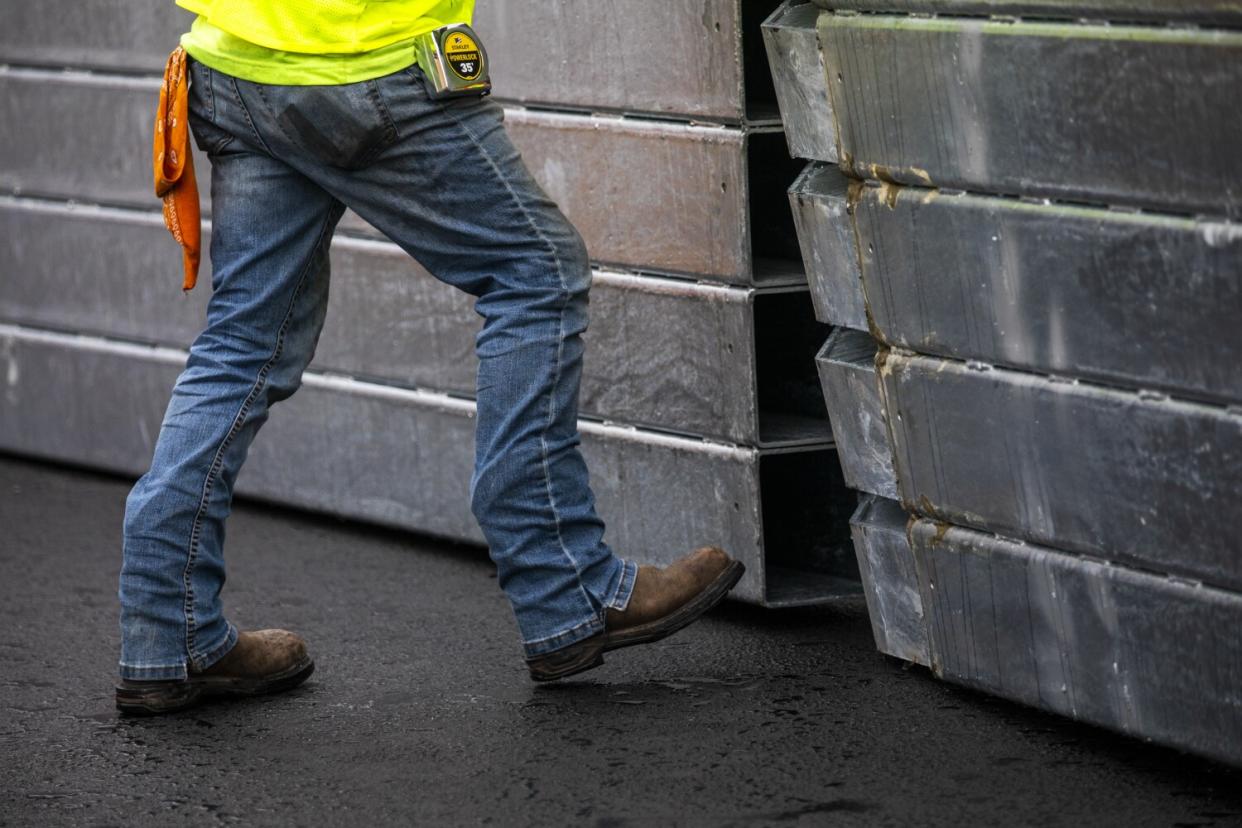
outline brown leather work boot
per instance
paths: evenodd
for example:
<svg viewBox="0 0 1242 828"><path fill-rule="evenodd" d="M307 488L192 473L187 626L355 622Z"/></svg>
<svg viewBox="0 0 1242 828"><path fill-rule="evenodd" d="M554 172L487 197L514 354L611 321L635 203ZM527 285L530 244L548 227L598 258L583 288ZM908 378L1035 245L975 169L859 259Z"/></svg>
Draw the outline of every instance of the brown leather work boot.
<svg viewBox="0 0 1242 828"><path fill-rule="evenodd" d="M202 672L191 671L186 679L147 681L122 680L116 689L116 706L123 714L150 715L184 710L210 697L223 696L237 697L276 693L296 687L312 674L314 667L303 639L294 633L277 628L259 631L239 632L237 644L222 658Z"/></svg>
<svg viewBox="0 0 1242 828"><path fill-rule="evenodd" d="M550 681L576 674L603 664L605 651L659 640L687 626L722 600L744 574L745 567L718 547L707 546L698 548L667 567L640 566L629 603L624 611L607 610L604 631L567 647L526 661L531 677L537 681Z"/></svg>

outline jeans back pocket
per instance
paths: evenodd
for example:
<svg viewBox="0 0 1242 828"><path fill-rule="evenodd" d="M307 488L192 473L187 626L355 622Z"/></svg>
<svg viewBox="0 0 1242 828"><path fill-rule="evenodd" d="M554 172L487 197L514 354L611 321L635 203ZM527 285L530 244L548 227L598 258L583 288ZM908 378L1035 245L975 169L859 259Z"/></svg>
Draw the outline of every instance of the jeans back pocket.
<svg viewBox="0 0 1242 828"><path fill-rule="evenodd" d="M345 169L360 169L396 139L396 129L375 82L369 80L350 84L305 86L283 86L256 84L268 112L285 138L299 149L322 163Z"/></svg>

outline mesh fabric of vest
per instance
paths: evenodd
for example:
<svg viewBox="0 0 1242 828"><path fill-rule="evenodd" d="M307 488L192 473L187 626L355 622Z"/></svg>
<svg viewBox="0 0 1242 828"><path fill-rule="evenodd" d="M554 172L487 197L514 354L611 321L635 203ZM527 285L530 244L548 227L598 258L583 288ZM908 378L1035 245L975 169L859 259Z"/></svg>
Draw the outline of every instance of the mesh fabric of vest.
<svg viewBox="0 0 1242 828"><path fill-rule="evenodd" d="M344 54L370 51L453 22L469 22L475 0L176 0L178 5L202 16L213 25L242 39L271 49L316 54Z"/></svg>

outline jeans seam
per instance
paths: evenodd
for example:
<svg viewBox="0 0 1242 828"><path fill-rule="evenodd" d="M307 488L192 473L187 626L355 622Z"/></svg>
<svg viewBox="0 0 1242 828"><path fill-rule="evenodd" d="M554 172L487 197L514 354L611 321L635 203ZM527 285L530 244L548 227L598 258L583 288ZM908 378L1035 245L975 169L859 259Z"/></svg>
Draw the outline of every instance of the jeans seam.
<svg viewBox="0 0 1242 828"><path fill-rule="evenodd" d="M637 564L632 561L622 561L622 569L617 588L610 597L601 613L605 617L608 609L614 609L620 611L624 611L628 605L629 600L632 595L633 586L637 576ZM624 602L619 599L624 594L625 598Z"/></svg>
<svg viewBox="0 0 1242 828"><path fill-rule="evenodd" d="M229 78L234 96L245 120L256 140L265 153L274 158L275 156L265 140L260 135L249 111L242 97L238 83L235 77L230 76ZM260 98L263 99L263 97L260 85L256 85ZM266 106L265 98L264 102Z"/></svg>
<svg viewBox="0 0 1242 828"><path fill-rule="evenodd" d="M450 109L445 107L441 110L447 113L470 140L472 144L483 157L514 200L536 235L547 247L553 261L561 291L564 295L558 309L558 338L556 362L549 392L548 417L540 433L541 462L558 542L562 552L575 571L579 591L589 608L594 606L583 585L582 572L576 560L566 547L561 528L561 522L552 490L550 470L548 465L546 435L555 415L555 387L560 378L564 333L564 311L570 298L560 258L557 254L555 246L538 225L508 179L501 171L495 161L470 128Z"/></svg>
<svg viewBox="0 0 1242 828"><path fill-rule="evenodd" d="M214 88L214 77L211 68L203 64L204 76L205 96L207 100L209 109L209 120L214 126L216 123L216 106Z"/></svg>
<svg viewBox="0 0 1242 828"><path fill-rule="evenodd" d="M201 132L214 133L212 140L205 140L200 145L209 158L216 156L235 139L233 135L218 125L215 89L215 74L210 66L194 60L192 65L199 67L202 90L201 96L205 112L194 112L194 99L191 95L189 109L190 127L197 141ZM196 128L194 122L196 118L200 120L200 126ZM201 124L206 124L210 129L205 128ZM192 89L196 82L192 80Z"/></svg>
<svg viewBox="0 0 1242 828"><path fill-rule="evenodd" d="M220 127L211 119L206 119L191 109L189 113L189 123L197 141L201 138L207 139L200 142L200 146L207 154L209 159L214 159L236 139L231 133Z"/></svg>
<svg viewBox="0 0 1242 828"><path fill-rule="evenodd" d="M226 623L225 634L220 643L204 651L203 656L199 661L203 663L196 669L207 669L228 654L236 644L237 630L231 623Z"/></svg>
<svg viewBox="0 0 1242 828"><path fill-rule="evenodd" d="M194 595L191 581L201 539L201 529L206 510L216 481L222 469L224 455L241 428L256 399L265 387L268 373L282 355L286 333L298 298L302 293L313 262L323 243L324 236L331 221L331 213L325 218L317 241L307 262L303 268L277 333L277 339L272 353L259 370L255 382L215 454L204 483L198 507L192 525L186 565L183 571L183 584L185 591L184 608L186 624L186 645L187 655L193 665L198 661L194 651L196 628L193 609Z"/></svg>
<svg viewBox="0 0 1242 828"><path fill-rule="evenodd" d="M355 165L360 167L367 164L396 141L397 137L397 129L394 121L379 89L378 83L373 79L364 82L367 86L367 96L379 113L385 124L386 128L383 140L377 141L361 156L355 161Z"/></svg>
<svg viewBox="0 0 1242 828"><path fill-rule="evenodd" d="M266 96L264 85L259 83L254 83L255 91L262 104L266 111L267 115L271 116L276 127L287 141L297 146L298 144L286 129L280 118L275 117L273 108Z"/></svg>

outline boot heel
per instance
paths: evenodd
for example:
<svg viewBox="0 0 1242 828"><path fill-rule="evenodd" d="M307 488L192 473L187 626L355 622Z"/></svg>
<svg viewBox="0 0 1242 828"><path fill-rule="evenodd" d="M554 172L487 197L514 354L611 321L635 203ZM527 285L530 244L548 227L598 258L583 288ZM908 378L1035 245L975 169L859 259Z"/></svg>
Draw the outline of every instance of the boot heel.
<svg viewBox="0 0 1242 828"><path fill-rule="evenodd" d="M592 669L604 663L603 647L598 635L562 650L532 659L527 662L531 678L536 681L553 681Z"/></svg>
<svg viewBox="0 0 1242 828"><path fill-rule="evenodd" d="M123 715L154 715L177 711L193 706L199 699L201 688L187 682L153 683L149 686L144 686L140 683L122 682L116 689L116 707Z"/></svg>

